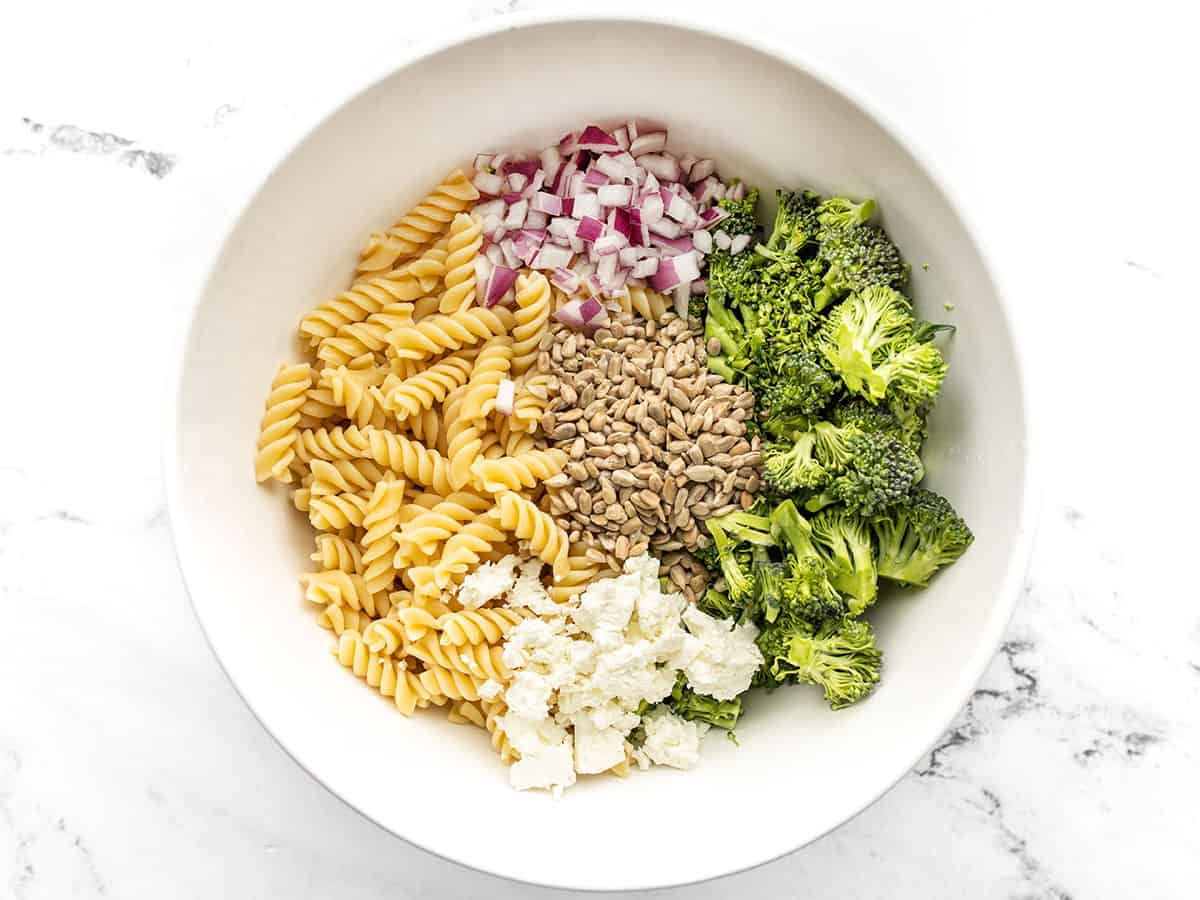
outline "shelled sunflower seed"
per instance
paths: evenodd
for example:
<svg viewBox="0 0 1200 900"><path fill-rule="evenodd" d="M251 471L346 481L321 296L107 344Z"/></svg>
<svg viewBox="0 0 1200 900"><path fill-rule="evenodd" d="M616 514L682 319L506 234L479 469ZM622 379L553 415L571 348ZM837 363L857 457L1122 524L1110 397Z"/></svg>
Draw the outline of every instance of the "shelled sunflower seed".
<svg viewBox="0 0 1200 900"><path fill-rule="evenodd" d="M758 437L747 438L746 422L753 414L754 395L708 371L706 347L697 327L669 312L657 324L620 314L590 337L555 322L543 340L538 368L558 376L557 390L540 423L552 444L570 455L563 472L548 481L550 510L593 558L619 570L625 558L650 550L660 557L666 577L692 600L703 592L708 580L706 570L687 552L707 543L703 520L750 506L760 482L761 456Z"/></svg>

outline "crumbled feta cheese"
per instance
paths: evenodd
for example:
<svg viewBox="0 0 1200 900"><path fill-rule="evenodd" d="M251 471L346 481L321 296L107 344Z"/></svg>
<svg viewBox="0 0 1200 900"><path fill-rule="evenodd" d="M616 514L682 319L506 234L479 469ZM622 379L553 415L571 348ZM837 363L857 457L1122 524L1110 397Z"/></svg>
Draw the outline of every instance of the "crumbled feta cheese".
<svg viewBox="0 0 1200 900"><path fill-rule="evenodd" d="M494 563L484 563L467 576L458 590L457 598L464 608L473 609L512 590L516 576L515 569L519 561L517 557L509 555Z"/></svg>
<svg viewBox="0 0 1200 900"><path fill-rule="evenodd" d="M515 789L522 790L538 788L551 790L558 793L575 782L572 738L565 730L550 720L529 719L510 712L501 718L501 726L521 758L510 767L510 783Z"/></svg>
<svg viewBox="0 0 1200 900"><path fill-rule="evenodd" d="M598 729L587 716L576 719L574 726L574 738L575 770L582 774L600 774L625 761L625 734L614 728Z"/></svg>
<svg viewBox="0 0 1200 900"><path fill-rule="evenodd" d="M618 634L626 628L636 605L641 585L636 573L598 580L590 585L581 595L578 608L573 615L574 622L585 632L594 636L601 633Z"/></svg>
<svg viewBox="0 0 1200 900"><path fill-rule="evenodd" d="M486 701L492 701L498 698L503 692L503 687L499 682L489 677L479 688L478 692L481 698Z"/></svg>
<svg viewBox="0 0 1200 900"><path fill-rule="evenodd" d="M538 615L560 615L562 611L557 603L550 597L541 581L542 561L536 558L526 562L520 566L520 573L512 587L509 600L511 606L526 607Z"/></svg>
<svg viewBox="0 0 1200 900"><path fill-rule="evenodd" d="M549 705L553 687L552 678L530 671L519 671L514 674L513 679L505 694L505 700L508 707L514 714L534 720L543 719L549 715Z"/></svg>
<svg viewBox="0 0 1200 900"><path fill-rule="evenodd" d="M700 740L709 726L682 719L662 707L649 712L641 721L647 735L641 749L649 760L657 764L683 769L691 769L699 760Z"/></svg>
<svg viewBox="0 0 1200 900"><path fill-rule="evenodd" d="M696 692L721 700L731 700L749 688L754 674L763 663L763 657L755 642L759 630L751 622L734 626L732 620L712 618L695 607L690 607L681 616L691 635L701 641L701 650L683 668L689 684Z"/></svg>

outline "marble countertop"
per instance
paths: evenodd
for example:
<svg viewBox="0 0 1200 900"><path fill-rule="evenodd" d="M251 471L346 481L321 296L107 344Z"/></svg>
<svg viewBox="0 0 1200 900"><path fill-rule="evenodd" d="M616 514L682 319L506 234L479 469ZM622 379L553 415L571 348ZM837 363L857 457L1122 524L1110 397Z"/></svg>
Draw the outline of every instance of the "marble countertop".
<svg viewBox="0 0 1200 900"><path fill-rule="evenodd" d="M312 14L296 4L215 2L172 9L148 2L24 4L0 35L0 242L6 278L3 306L10 411L0 454L0 898L80 897L499 898L569 896L504 882L424 854L360 819L295 766L250 715L219 670L195 623L173 559L159 473L161 391L205 216L179 196L180 172L220 142L236 141L238 121L295 122L402 46L467 20L555 4L466 0L408 6L374 0ZM665 898L838 896L845 898L1175 898L1193 896L1200 881L1200 613L1194 576L1170 567L1194 556L1195 480L1177 477L1193 376L1198 297L1191 265L1197 200L1194 25L1170 3L1148 0L1083 19L1074 4L912 2L805 5L747 2L669 4L766 28L873 97L925 147L979 218L1023 320L1038 418L1041 524L1023 598L999 654L951 730L894 790L846 826L796 854L732 879L654 894Z"/></svg>

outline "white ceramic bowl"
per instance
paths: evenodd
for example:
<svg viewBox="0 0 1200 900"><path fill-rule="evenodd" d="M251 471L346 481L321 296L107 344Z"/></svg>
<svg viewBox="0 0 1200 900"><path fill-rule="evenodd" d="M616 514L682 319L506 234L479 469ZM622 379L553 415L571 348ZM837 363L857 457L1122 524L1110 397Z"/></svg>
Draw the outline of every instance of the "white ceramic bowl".
<svg viewBox="0 0 1200 900"><path fill-rule="evenodd" d="M804 845L858 813L894 784L947 728L998 646L1017 594L1028 545L1027 426L1017 351L1004 304L974 238L934 175L880 119L801 62L751 42L663 20L540 17L499 20L423 52L332 111L274 169L231 223L198 300L182 354L165 460L171 517L181 565L200 620L226 672L262 723L301 765L354 808L408 841L469 866L530 882L584 889L655 887L706 879L758 864ZM831 714L814 688L794 688L752 698L735 745L711 736L698 769L638 772L627 780L588 779L558 802L543 794L514 792L482 732L450 726L438 711L404 719L330 658L330 638L304 606L295 575L309 566L311 529L280 491L254 485L251 464L262 403L276 365L296 356L295 326L302 313L343 287L366 233L390 222L452 166L485 149L542 146L580 122L618 120L635 114L669 122L673 146L718 159L721 171L765 188L804 186L878 197L886 226L913 265L918 307L960 327L950 344L951 374L930 428L927 483L952 498L978 536L968 555L924 592L884 597L872 615L886 658L885 678L869 701Z"/></svg>

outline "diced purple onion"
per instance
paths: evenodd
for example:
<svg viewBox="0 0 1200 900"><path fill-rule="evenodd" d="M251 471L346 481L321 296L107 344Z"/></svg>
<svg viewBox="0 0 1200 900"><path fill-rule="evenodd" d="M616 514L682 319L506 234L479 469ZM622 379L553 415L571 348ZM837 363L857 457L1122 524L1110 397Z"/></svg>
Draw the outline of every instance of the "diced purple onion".
<svg viewBox="0 0 1200 900"><path fill-rule="evenodd" d="M571 328L578 330L594 331L607 321L607 311L599 300L595 296L584 299L573 299L562 305L554 314L556 319Z"/></svg>
<svg viewBox="0 0 1200 900"><path fill-rule="evenodd" d="M519 174L524 175L527 179L532 177L538 166L538 161L531 159L514 159L506 163L504 170L504 174L511 176L513 174Z"/></svg>
<svg viewBox="0 0 1200 900"><path fill-rule="evenodd" d="M641 134L631 142L629 149L631 155L636 158L646 154L657 154L664 150L667 142L667 133L660 131Z"/></svg>
<svg viewBox="0 0 1200 900"><path fill-rule="evenodd" d="M693 184L700 182L713 175L716 170L716 165L714 160L710 159L701 159L693 164L688 174L688 183Z"/></svg>
<svg viewBox="0 0 1200 900"><path fill-rule="evenodd" d="M503 222L502 215L492 213L482 217L481 225L485 233L491 236L498 230L503 230ZM504 202L500 201L502 206Z"/></svg>
<svg viewBox="0 0 1200 900"><path fill-rule="evenodd" d="M497 391L495 405L495 410L499 415L506 416L512 415L515 398L515 384L511 379L503 378L497 387Z"/></svg>
<svg viewBox="0 0 1200 900"><path fill-rule="evenodd" d="M472 184L483 194L490 196L498 196L504 191L504 180L500 175L483 171L477 173L472 180Z"/></svg>
<svg viewBox="0 0 1200 900"><path fill-rule="evenodd" d="M701 228L707 229L722 221L729 216L728 212L718 207L711 207L700 212Z"/></svg>
<svg viewBox="0 0 1200 900"><path fill-rule="evenodd" d="M517 268L520 261L521 261L516 249L515 239L511 237L507 237L498 243L505 257L505 265L511 268Z"/></svg>
<svg viewBox="0 0 1200 900"><path fill-rule="evenodd" d="M600 256L605 256L618 253L628 242L624 236L615 232L610 232L595 240L594 245L595 252Z"/></svg>
<svg viewBox="0 0 1200 900"><path fill-rule="evenodd" d="M507 176L507 182L508 186L511 191L520 192L525 188L529 181L529 177L519 172L513 172Z"/></svg>
<svg viewBox="0 0 1200 900"><path fill-rule="evenodd" d="M492 263L486 255L481 254L476 257L474 266L476 282L477 285L487 285L492 271L494 267Z"/></svg>
<svg viewBox="0 0 1200 900"><path fill-rule="evenodd" d="M740 234L732 239L730 249L730 253L734 255L738 254L747 248L751 240L751 236L747 234Z"/></svg>
<svg viewBox="0 0 1200 900"><path fill-rule="evenodd" d="M661 293L665 293L672 290L681 282L675 270L674 258L668 257L660 260L657 270L650 278L650 283L653 289Z"/></svg>
<svg viewBox="0 0 1200 900"><path fill-rule="evenodd" d="M678 162L671 154L646 154L638 158L638 164L648 172L653 174L661 180L677 182L681 174Z"/></svg>
<svg viewBox="0 0 1200 900"><path fill-rule="evenodd" d="M639 135L638 126L636 120L629 120L626 124L626 130L630 141L636 140Z"/></svg>
<svg viewBox="0 0 1200 900"><path fill-rule="evenodd" d="M714 242L718 248L725 251L729 251L731 247L732 241L731 237L722 229L718 229L714 235Z"/></svg>
<svg viewBox="0 0 1200 900"><path fill-rule="evenodd" d="M569 246L573 253L582 253L585 248L585 242L576 235L569 238Z"/></svg>
<svg viewBox="0 0 1200 900"><path fill-rule="evenodd" d="M516 280L517 274L516 269L498 265L492 269L484 295L484 305L488 307L495 306L512 287Z"/></svg>
<svg viewBox="0 0 1200 900"><path fill-rule="evenodd" d="M648 226L651 232L660 236L670 238L678 238L682 233L682 228L678 223L668 219L664 218Z"/></svg>
<svg viewBox="0 0 1200 900"><path fill-rule="evenodd" d="M582 149L600 152L611 149L620 149L618 142L612 135L596 126L589 124L580 135L576 145Z"/></svg>
<svg viewBox="0 0 1200 900"><path fill-rule="evenodd" d="M539 168L535 172L529 182L522 191L522 195L527 198L531 197L535 193L541 190L545 182L545 171Z"/></svg>
<svg viewBox="0 0 1200 900"><path fill-rule="evenodd" d="M660 264L660 260L655 257L647 257L638 261L631 269L632 275L637 278L650 278L656 274Z"/></svg>
<svg viewBox="0 0 1200 900"><path fill-rule="evenodd" d="M563 304L554 312L554 316L557 320L571 328L578 330L583 328L584 322L580 310L582 304L582 300L574 299Z"/></svg>
<svg viewBox="0 0 1200 900"><path fill-rule="evenodd" d="M580 283L580 276L567 268L559 267L553 271L550 281L569 295L574 293L578 290Z"/></svg>
<svg viewBox="0 0 1200 900"><path fill-rule="evenodd" d="M512 203L504 220L504 226L510 230L519 228L524 225L525 217L529 210L529 202L523 199L519 199Z"/></svg>
<svg viewBox="0 0 1200 900"><path fill-rule="evenodd" d="M710 176L698 184L693 191L693 195L698 204L705 205L723 197L724 187L715 177Z"/></svg>
<svg viewBox="0 0 1200 900"><path fill-rule="evenodd" d="M683 282L676 287L673 292L674 309L677 315L681 318L687 318L689 303L691 292L689 283Z"/></svg>
<svg viewBox="0 0 1200 900"><path fill-rule="evenodd" d="M505 151L494 155L491 165L492 171L498 174L503 172L508 161L513 155L509 152Z"/></svg>
<svg viewBox="0 0 1200 900"><path fill-rule="evenodd" d="M653 193L645 197L640 207L641 222L647 225L653 225L661 221L663 217L665 207L662 197L657 193Z"/></svg>
<svg viewBox="0 0 1200 900"><path fill-rule="evenodd" d="M675 271L680 281L689 283L700 277L699 256L695 250L689 250L673 258Z"/></svg>
<svg viewBox="0 0 1200 900"><path fill-rule="evenodd" d="M670 198L666 205L665 214L672 219L680 223L684 223L694 214L691 205L682 197L679 194L671 193Z"/></svg>
<svg viewBox="0 0 1200 900"><path fill-rule="evenodd" d="M570 177L567 188L567 197L574 198L584 191L584 181L586 176L584 172L576 170Z"/></svg>
<svg viewBox="0 0 1200 900"><path fill-rule="evenodd" d="M600 237L604 232L604 224L597 219L587 215L581 218L580 223L576 231L576 236L585 241L594 241Z"/></svg>
<svg viewBox="0 0 1200 900"><path fill-rule="evenodd" d="M602 214L601 208L601 204L597 195L590 193L584 193L574 197L574 201L571 214L574 218L581 219L588 217L599 219Z"/></svg>
<svg viewBox="0 0 1200 900"><path fill-rule="evenodd" d="M602 206L613 207L625 207L632 201L632 188L627 185L618 185L608 184L597 189L597 198Z"/></svg>
<svg viewBox="0 0 1200 900"><path fill-rule="evenodd" d="M631 234L630 214L629 211L622 209L616 209L611 214L610 228L624 237L627 243L630 238Z"/></svg>
<svg viewBox="0 0 1200 900"><path fill-rule="evenodd" d="M571 176L576 172L576 165L572 159L567 161L559 168L554 182L550 187L559 197L567 196L567 190L571 181Z"/></svg>
<svg viewBox="0 0 1200 900"><path fill-rule="evenodd" d="M494 154L477 154L474 163L474 169L478 172L487 172L491 167L492 162L494 158Z"/></svg>
<svg viewBox="0 0 1200 900"><path fill-rule="evenodd" d="M626 268L633 268L639 260L638 248L628 246L619 250L618 255L619 264Z"/></svg>
<svg viewBox="0 0 1200 900"><path fill-rule="evenodd" d="M499 266L504 264L504 257L503 253L498 245L494 243L490 243L485 249L484 254L489 261L495 266Z"/></svg>
<svg viewBox="0 0 1200 900"><path fill-rule="evenodd" d="M593 171L597 171L602 173L611 181L624 181L630 176L630 169L619 161L613 156L605 155L598 158L593 167Z"/></svg>
<svg viewBox="0 0 1200 900"><path fill-rule="evenodd" d="M650 245L667 251L665 255L674 256L691 251L694 247L691 237L686 235L674 238L668 238L657 234L651 233L649 241Z"/></svg>
<svg viewBox="0 0 1200 900"><path fill-rule="evenodd" d="M570 263L572 252L570 248L562 247L555 244L547 243L542 245L531 265L534 268L543 270L564 267Z"/></svg>
<svg viewBox="0 0 1200 900"><path fill-rule="evenodd" d="M576 235L579 224L578 220L563 216L552 219L548 228L548 232L554 236L560 236L566 240Z"/></svg>
<svg viewBox="0 0 1200 900"><path fill-rule="evenodd" d="M550 216L547 213L531 209L525 219L525 224L526 228L543 230L548 226Z"/></svg>
<svg viewBox="0 0 1200 900"><path fill-rule="evenodd" d="M544 191L540 191L534 194L531 200L531 207L533 210L546 213L552 216L557 216L562 214L562 198L550 193Z"/></svg>
<svg viewBox="0 0 1200 900"><path fill-rule="evenodd" d="M503 200L507 204L511 204L517 202L522 199L522 195L518 192L509 191L501 195Z"/></svg>
<svg viewBox="0 0 1200 900"><path fill-rule="evenodd" d="M618 260L615 252L608 255L602 255L597 264L597 275L600 279L603 288L607 289L611 284L616 275Z"/></svg>
<svg viewBox="0 0 1200 900"><path fill-rule="evenodd" d="M726 195L729 199L739 201L745 198L745 183L739 182L729 189Z"/></svg>
<svg viewBox="0 0 1200 900"><path fill-rule="evenodd" d="M697 161L697 158L689 153L684 155L679 158L679 162L681 170L682 180L689 182L691 170Z"/></svg>
<svg viewBox="0 0 1200 900"><path fill-rule="evenodd" d="M705 254L711 253L713 248L713 238L710 232L703 230L699 230L692 233L692 243L699 251Z"/></svg>
<svg viewBox="0 0 1200 900"><path fill-rule="evenodd" d="M497 220L501 220L505 214L506 204L502 199L498 198L480 204L474 207L472 213L483 221L487 220L489 216L495 216Z"/></svg>
<svg viewBox="0 0 1200 900"><path fill-rule="evenodd" d="M630 141L627 128L623 126L613 131L613 136L621 150L628 150L630 145Z"/></svg>
<svg viewBox="0 0 1200 900"><path fill-rule="evenodd" d="M609 176L599 169L597 165L593 165L586 174L583 182L585 186L593 188L601 188L609 183Z"/></svg>
<svg viewBox="0 0 1200 900"><path fill-rule="evenodd" d="M647 196L651 193L658 193L661 188L660 182L656 176L648 172L642 184L642 196Z"/></svg>
<svg viewBox="0 0 1200 900"><path fill-rule="evenodd" d="M562 156L557 147L548 147L539 154L542 169L544 170L546 179L552 184L557 173L562 164Z"/></svg>
<svg viewBox="0 0 1200 900"><path fill-rule="evenodd" d="M563 135L558 142L558 149L564 155L572 153L575 151L577 144L577 135L573 130Z"/></svg>

